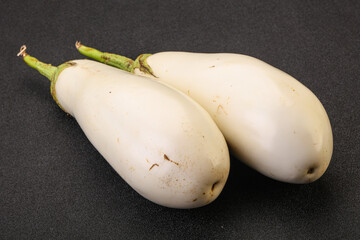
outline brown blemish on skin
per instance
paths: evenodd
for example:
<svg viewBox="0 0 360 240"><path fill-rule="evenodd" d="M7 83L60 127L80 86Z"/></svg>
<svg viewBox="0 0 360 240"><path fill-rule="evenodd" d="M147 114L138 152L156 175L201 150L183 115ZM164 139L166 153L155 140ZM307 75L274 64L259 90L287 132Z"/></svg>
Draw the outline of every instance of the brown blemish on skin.
<svg viewBox="0 0 360 240"><path fill-rule="evenodd" d="M208 68L214 68L216 66L214 65L213 65Z"/></svg>
<svg viewBox="0 0 360 240"><path fill-rule="evenodd" d="M163 159L173 163L177 165L178 165L180 164L176 162L171 160L170 158L169 160L169 158L165 153L163 157L165 158Z"/></svg>
<svg viewBox="0 0 360 240"><path fill-rule="evenodd" d="M190 95L190 90L188 88L187 93L187 95L191 96Z"/></svg>
<svg viewBox="0 0 360 240"><path fill-rule="evenodd" d="M227 112L226 112L221 104L219 104L217 108L217 112L218 112L220 108L224 113L226 116L227 114Z"/></svg>
<svg viewBox="0 0 360 240"><path fill-rule="evenodd" d="M205 192L203 192L203 195L205 195Z"/></svg>
<svg viewBox="0 0 360 240"><path fill-rule="evenodd" d="M197 201L197 198L195 198L194 200L193 198L193 202Z"/></svg>
<svg viewBox="0 0 360 240"><path fill-rule="evenodd" d="M149 169L149 171L155 166L160 166L156 163L152 165Z"/></svg>
<svg viewBox="0 0 360 240"><path fill-rule="evenodd" d="M119 143L119 138L117 138L117 142Z"/></svg>
<svg viewBox="0 0 360 240"><path fill-rule="evenodd" d="M111 93L111 91L108 92Z"/></svg>
<svg viewBox="0 0 360 240"><path fill-rule="evenodd" d="M308 169L307 174L313 174L315 170L315 169L316 168L312 167Z"/></svg>
<svg viewBox="0 0 360 240"><path fill-rule="evenodd" d="M213 192L216 186L219 182L220 181L217 181L212 185L211 190Z"/></svg>
<svg viewBox="0 0 360 240"><path fill-rule="evenodd" d="M164 186L165 184L167 187L171 187L172 186L171 182L172 184L172 178L170 177L165 177L161 178L161 180Z"/></svg>
<svg viewBox="0 0 360 240"><path fill-rule="evenodd" d="M150 163L148 159L145 160L149 163Z"/></svg>

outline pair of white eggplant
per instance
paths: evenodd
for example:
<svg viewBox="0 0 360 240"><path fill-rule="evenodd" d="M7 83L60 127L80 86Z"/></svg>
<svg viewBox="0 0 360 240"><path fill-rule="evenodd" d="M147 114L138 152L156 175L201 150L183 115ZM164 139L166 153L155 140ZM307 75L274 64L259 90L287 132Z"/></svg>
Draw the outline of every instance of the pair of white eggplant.
<svg viewBox="0 0 360 240"><path fill-rule="evenodd" d="M214 200L220 193L227 179L229 170L229 158L227 146L218 126L224 135L233 153L247 164L267 176L281 181L293 183L303 183L312 182L322 176L329 164L332 153L332 132L328 117L321 103L311 91L289 75L257 59L237 54L204 54L173 52L168 52L151 55L141 55L135 62L124 57L112 54L102 53L77 43L77 47L81 53L98 60L131 72L127 73L89 60L72 61L51 70L23 52L24 60L50 79L52 83L52 95L61 108L75 117L91 142L120 175L138 192L147 199L167 207L186 208L200 207ZM180 90L183 94L173 88Z"/></svg>

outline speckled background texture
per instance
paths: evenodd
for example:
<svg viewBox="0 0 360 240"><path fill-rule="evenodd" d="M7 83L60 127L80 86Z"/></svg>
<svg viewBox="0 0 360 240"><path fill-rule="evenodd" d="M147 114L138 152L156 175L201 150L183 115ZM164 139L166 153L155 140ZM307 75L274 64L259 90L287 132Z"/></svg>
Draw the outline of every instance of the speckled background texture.
<svg viewBox="0 0 360 240"><path fill-rule="evenodd" d="M360 1L237 1L201 1L197 0L181 1L119 1L69 0L26 1L0 1L0 137L0 239L360 239L360 120L359 116L360 66ZM75 120L64 113L52 100L49 90L49 81L16 56L21 44L27 44L29 53L41 60L56 65L74 59L83 58L73 46L76 40L105 51L119 53L134 58L142 53L154 53L163 51L224 52L240 53L254 56L292 75L312 90L323 103L332 124L334 137L334 154L329 168L321 179L309 185L295 185L277 182L259 174L232 157L230 174L227 184L218 199L208 206L191 210L170 209L156 205L140 196L126 184L89 142Z"/></svg>

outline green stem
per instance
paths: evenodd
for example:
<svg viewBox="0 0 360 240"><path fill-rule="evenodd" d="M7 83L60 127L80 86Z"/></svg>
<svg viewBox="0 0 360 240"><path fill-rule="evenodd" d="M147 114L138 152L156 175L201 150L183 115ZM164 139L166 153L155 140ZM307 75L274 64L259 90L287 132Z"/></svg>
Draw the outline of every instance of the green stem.
<svg viewBox="0 0 360 240"><path fill-rule="evenodd" d="M147 58L152 54L142 54L134 61L131 59L120 55L109 53L99 51L93 48L82 45L79 41L75 45L79 52L84 55L98 61L106 64L129 72L133 73L137 67L141 72L155 76L151 68L147 63Z"/></svg>
<svg viewBox="0 0 360 240"><path fill-rule="evenodd" d="M80 53L88 57L98 61L117 68L130 72L133 72L134 66L134 62L132 59L119 55L103 52L101 52L93 48L87 47L83 45L79 42L76 42L76 47Z"/></svg>
<svg viewBox="0 0 360 240"><path fill-rule="evenodd" d="M22 56L24 61L31 67L37 70L43 75L49 79L51 83L50 91L53 98L60 108L66 112L66 110L62 107L57 98L56 93L55 85L58 77L61 72L66 68L75 65L76 63L70 61L60 65L60 66L56 67L49 64L44 63L33 57L32 57L26 53L26 47L24 44L20 49L18 56Z"/></svg>
<svg viewBox="0 0 360 240"><path fill-rule="evenodd" d="M54 79L55 74L58 68L50 64L46 64L31 56L25 53L27 55L23 56L23 60L31 67L37 70L43 75L46 77L52 82Z"/></svg>

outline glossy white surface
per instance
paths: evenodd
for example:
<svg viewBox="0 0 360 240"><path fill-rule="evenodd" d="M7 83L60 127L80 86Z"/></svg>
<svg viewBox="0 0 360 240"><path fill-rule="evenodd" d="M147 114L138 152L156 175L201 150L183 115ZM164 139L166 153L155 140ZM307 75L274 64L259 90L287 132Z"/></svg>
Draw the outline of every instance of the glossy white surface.
<svg viewBox="0 0 360 240"><path fill-rule="evenodd" d="M333 140L331 126L325 110L315 95L307 88L291 76L257 59L248 56L236 54L204 54L177 52L165 52L154 54L146 59L158 80L166 83L180 90L194 99L208 111L218 125L235 155L247 164L265 175L281 181L293 183L304 183L311 182L322 176L329 164L333 149Z"/></svg>
<svg viewBox="0 0 360 240"><path fill-rule="evenodd" d="M229 171L229 154L225 140L219 129L206 111L190 98L178 91L152 80L134 75L93 61L85 60L75 60L76 65L65 69L60 75L56 84L57 97L61 105L76 119L90 141L125 181L144 197L163 206L179 208L191 208L203 206L213 201L220 194L227 179Z"/></svg>

